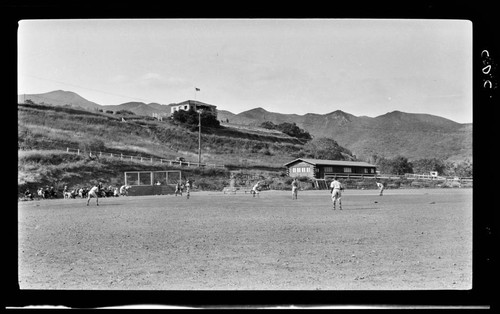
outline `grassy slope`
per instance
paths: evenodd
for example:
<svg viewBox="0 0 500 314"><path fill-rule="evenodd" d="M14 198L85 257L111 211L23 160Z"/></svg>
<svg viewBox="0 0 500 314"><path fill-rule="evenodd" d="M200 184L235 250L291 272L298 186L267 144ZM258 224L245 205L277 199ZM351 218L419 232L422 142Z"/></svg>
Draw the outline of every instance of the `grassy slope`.
<svg viewBox="0 0 500 314"><path fill-rule="evenodd" d="M90 144L97 141L104 143L103 151L138 156L151 156L172 159L182 155L186 160L197 161L198 134L167 122L160 122L148 117L126 116L126 122L122 122L120 116L67 108L30 105L18 105L18 144L19 148L18 169L18 187L21 192L27 187L33 190L37 187L47 185L64 186L88 185L99 180L112 184L122 184L124 171L145 170L166 170L174 168L164 165L154 165L131 161L102 158L98 161L90 161L86 157L64 152L67 147L74 149L84 147L83 143ZM279 170L283 164L294 158L291 154L299 151L303 146L294 138L275 137L270 134L253 134L224 127L222 130L205 129L202 135L202 162L230 165L230 168L241 167L251 168L261 165L267 165L269 170ZM203 170L182 168L186 174L199 181L204 177L213 177L211 188L219 189L228 184L224 180L229 178L229 170Z"/></svg>
<svg viewBox="0 0 500 314"><path fill-rule="evenodd" d="M18 140L20 148L39 149L56 149L77 148L84 143L100 140L104 142L106 151L120 151L124 153L173 158L184 152L191 152L191 157L186 160L197 161L198 139L197 131L192 132L169 122L160 122L148 117L126 116L127 123L121 122L121 117L105 114L61 108L34 106L19 106L18 125ZM301 142L293 138L276 137L271 135L246 133L235 129L225 128L218 130L202 128L202 143L203 161L213 163L230 164L259 162L263 164L279 167L290 160L292 154L302 148Z"/></svg>
<svg viewBox="0 0 500 314"><path fill-rule="evenodd" d="M53 150L45 151L20 151L18 167L18 190L20 194L27 188L34 192L38 187L51 186L61 190L65 184L70 189L92 185L98 182L102 182L106 185L121 186L124 182L124 171L151 171L174 170L182 170L183 176L203 185L207 177L211 178L210 186L206 185L206 189L215 189L220 190L229 183L229 170L220 168L181 168L164 164L151 164L138 161L122 160L115 158L101 158L97 161L90 160L84 156Z"/></svg>

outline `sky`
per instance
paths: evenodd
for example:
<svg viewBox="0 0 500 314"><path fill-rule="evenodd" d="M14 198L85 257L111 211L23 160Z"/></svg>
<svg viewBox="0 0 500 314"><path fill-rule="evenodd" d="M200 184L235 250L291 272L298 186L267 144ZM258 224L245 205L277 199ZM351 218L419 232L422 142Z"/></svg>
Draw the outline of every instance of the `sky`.
<svg viewBox="0 0 500 314"><path fill-rule="evenodd" d="M132 101L166 104L192 99L216 105L218 109L238 113L258 107L274 112L302 115L308 113L324 114L339 110L358 116L376 117L395 110L412 113L425 113L441 116L460 123L472 123L472 22L466 20L402 19L192 19L84 19L80 20L20 20L18 31L18 94L36 94L59 90L73 91L88 100L103 105L115 105Z"/></svg>

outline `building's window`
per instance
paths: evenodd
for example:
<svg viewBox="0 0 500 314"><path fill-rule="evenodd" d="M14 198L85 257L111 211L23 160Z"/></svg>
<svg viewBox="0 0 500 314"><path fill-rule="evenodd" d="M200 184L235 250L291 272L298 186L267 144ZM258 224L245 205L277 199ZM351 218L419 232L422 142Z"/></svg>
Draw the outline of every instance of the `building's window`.
<svg viewBox="0 0 500 314"><path fill-rule="evenodd" d="M350 167L344 167L344 173L351 173L352 171Z"/></svg>
<svg viewBox="0 0 500 314"><path fill-rule="evenodd" d="M333 167L325 167L324 170L326 172L333 172Z"/></svg>
<svg viewBox="0 0 500 314"><path fill-rule="evenodd" d="M372 173L374 173L374 169L372 167L371 172Z"/></svg>
<svg viewBox="0 0 500 314"><path fill-rule="evenodd" d="M366 168L364 168L364 173L368 173L368 169Z"/></svg>
<svg viewBox="0 0 500 314"><path fill-rule="evenodd" d="M295 173L296 172L296 168L292 168L292 173Z"/></svg>

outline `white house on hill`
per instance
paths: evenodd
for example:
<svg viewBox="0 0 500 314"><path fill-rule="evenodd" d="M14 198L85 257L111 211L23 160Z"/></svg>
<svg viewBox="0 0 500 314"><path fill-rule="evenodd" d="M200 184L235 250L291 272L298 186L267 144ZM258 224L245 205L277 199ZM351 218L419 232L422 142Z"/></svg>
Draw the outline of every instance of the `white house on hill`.
<svg viewBox="0 0 500 314"><path fill-rule="evenodd" d="M189 111L192 107L195 111L200 110L207 111L211 113L216 116L217 116L217 112L216 107L215 105L207 104L199 101L191 100L187 100L182 102L175 105L171 106L171 114L172 114L177 111L182 110Z"/></svg>

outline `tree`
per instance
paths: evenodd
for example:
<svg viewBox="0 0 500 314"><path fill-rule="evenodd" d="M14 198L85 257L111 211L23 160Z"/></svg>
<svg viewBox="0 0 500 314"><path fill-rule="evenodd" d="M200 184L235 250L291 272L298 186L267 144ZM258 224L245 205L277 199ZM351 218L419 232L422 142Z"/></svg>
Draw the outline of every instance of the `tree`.
<svg viewBox="0 0 500 314"><path fill-rule="evenodd" d="M270 121L267 121L263 122L260 126L260 127L268 129L276 129L277 125Z"/></svg>
<svg viewBox="0 0 500 314"><path fill-rule="evenodd" d="M278 130L288 135L299 139L310 140L312 139L311 135L306 131L300 128L294 123L290 123L284 122L286 123L279 124L277 127Z"/></svg>
<svg viewBox="0 0 500 314"><path fill-rule="evenodd" d="M313 138L312 137L308 132L303 129L299 128L296 124L297 123L291 123L285 122L277 125L270 121L264 121L260 126L260 127L268 129L275 129L280 131L283 133L296 138L306 140L310 140Z"/></svg>
<svg viewBox="0 0 500 314"><path fill-rule="evenodd" d="M402 156L398 156L390 160L382 157L378 159L377 164L378 168L381 173L402 175L406 173L413 173L413 169L412 165L408 160L408 159Z"/></svg>
<svg viewBox="0 0 500 314"><path fill-rule="evenodd" d="M408 159L402 156L398 156L393 159L393 173L395 174L402 175L406 173L413 173L412 165L408 160Z"/></svg>
<svg viewBox="0 0 500 314"><path fill-rule="evenodd" d="M440 174L444 174L446 167L444 161L436 158L422 158L424 159L419 159L412 162L412 166L413 170L414 173L423 174L427 173L427 174L432 171L436 171Z"/></svg>
<svg viewBox="0 0 500 314"><path fill-rule="evenodd" d="M344 160L345 158L343 154L352 155L352 153L347 149L339 145L335 140L328 138L317 138L307 143L304 147L303 151L304 157L308 157L317 159L338 160Z"/></svg>
<svg viewBox="0 0 500 314"><path fill-rule="evenodd" d="M192 108L188 111L184 110L179 110L175 112L172 116L175 121L192 126L197 126L199 122L199 113ZM201 122L202 126L214 128L220 128L220 121L211 113L207 111L203 111L201 114Z"/></svg>
<svg viewBox="0 0 500 314"><path fill-rule="evenodd" d="M465 161L455 163L449 162L446 163L445 174L449 176L468 177L472 177L473 173L473 168L472 161L468 159L463 160Z"/></svg>
<svg viewBox="0 0 500 314"><path fill-rule="evenodd" d="M135 115L135 113L131 111L127 110L118 110L120 111L116 111L115 114L128 115Z"/></svg>
<svg viewBox="0 0 500 314"><path fill-rule="evenodd" d="M462 177L472 177L473 175L473 168L472 161L471 161L468 159L467 159L462 162L458 163L455 169L455 172L457 176Z"/></svg>

